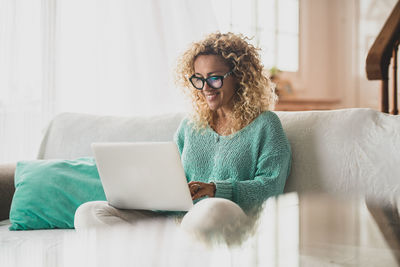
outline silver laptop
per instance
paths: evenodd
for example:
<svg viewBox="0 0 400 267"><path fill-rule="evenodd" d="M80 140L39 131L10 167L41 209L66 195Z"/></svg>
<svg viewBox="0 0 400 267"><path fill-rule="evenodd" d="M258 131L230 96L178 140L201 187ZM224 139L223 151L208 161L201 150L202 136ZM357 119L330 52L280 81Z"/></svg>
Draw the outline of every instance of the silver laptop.
<svg viewBox="0 0 400 267"><path fill-rule="evenodd" d="M108 203L112 206L121 209L165 210L168 211L188 211L193 205L193 204L178 149L175 143L171 142L152 142L148 143L93 143L92 146L94 153L99 174Z"/></svg>

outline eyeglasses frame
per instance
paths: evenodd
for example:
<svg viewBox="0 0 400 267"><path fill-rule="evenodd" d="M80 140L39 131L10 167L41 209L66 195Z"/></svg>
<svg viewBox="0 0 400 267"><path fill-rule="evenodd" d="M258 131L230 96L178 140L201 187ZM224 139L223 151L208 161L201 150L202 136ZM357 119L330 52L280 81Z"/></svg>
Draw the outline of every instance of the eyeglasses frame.
<svg viewBox="0 0 400 267"><path fill-rule="evenodd" d="M230 71L223 75L213 75L206 78L199 77L194 74L189 78L189 80L195 89L199 90L203 90L205 83L207 83L211 88L216 90L222 88L223 86L223 82L225 78L233 73L233 70L230 70ZM207 80L211 78L215 78L216 77L221 79L221 86L217 88L213 87ZM194 84L192 80L194 78L196 78L201 80L203 84L201 88L197 88Z"/></svg>

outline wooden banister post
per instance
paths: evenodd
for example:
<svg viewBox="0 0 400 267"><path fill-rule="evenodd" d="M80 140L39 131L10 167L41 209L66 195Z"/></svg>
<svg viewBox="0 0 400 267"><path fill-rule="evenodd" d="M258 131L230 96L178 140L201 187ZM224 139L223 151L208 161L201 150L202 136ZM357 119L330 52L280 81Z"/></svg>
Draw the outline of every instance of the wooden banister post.
<svg viewBox="0 0 400 267"><path fill-rule="evenodd" d="M381 112L388 113L389 111L389 105L388 82L388 78L386 78L381 80Z"/></svg>
<svg viewBox="0 0 400 267"><path fill-rule="evenodd" d="M394 46L393 51L393 57L392 55L393 61L393 103L392 114L396 115L398 114L397 95L397 55L399 43L399 41L397 41Z"/></svg>

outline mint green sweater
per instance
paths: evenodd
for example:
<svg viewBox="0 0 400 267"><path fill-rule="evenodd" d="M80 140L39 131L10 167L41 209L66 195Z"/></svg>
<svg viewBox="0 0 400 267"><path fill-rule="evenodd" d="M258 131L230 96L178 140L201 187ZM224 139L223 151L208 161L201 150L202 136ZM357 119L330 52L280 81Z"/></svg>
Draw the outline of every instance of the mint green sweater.
<svg viewBox="0 0 400 267"><path fill-rule="evenodd" d="M282 193L287 178L290 172L291 162L291 148L280 121L276 114L270 111L266 111L261 114L247 126L232 135L222 137L209 127L204 131L196 131L187 117L181 123L174 137L180 152L183 165L188 182L192 181L211 182L216 184L216 197L228 199L236 203L247 213L258 207L269 197Z"/></svg>

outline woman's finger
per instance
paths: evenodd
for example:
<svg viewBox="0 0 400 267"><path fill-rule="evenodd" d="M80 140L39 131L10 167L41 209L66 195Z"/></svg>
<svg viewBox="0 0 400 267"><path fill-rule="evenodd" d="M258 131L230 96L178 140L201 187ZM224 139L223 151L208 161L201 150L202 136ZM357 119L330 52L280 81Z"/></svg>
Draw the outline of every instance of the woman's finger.
<svg viewBox="0 0 400 267"><path fill-rule="evenodd" d="M196 193L197 193L199 185L193 182L191 182L187 185L189 185L189 189L192 196Z"/></svg>
<svg viewBox="0 0 400 267"><path fill-rule="evenodd" d="M194 200L205 196L209 196L209 192L205 189L207 188L203 188L201 189L195 194L194 195L192 198L192 200Z"/></svg>
<svg viewBox="0 0 400 267"><path fill-rule="evenodd" d="M202 197L202 193L200 192L195 193L192 197L192 200L195 200L201 197Z"/></svg>
<svg viewBox="0 0 400 267"><path fill-rule="evenodd" d="M191 188L190 191L191 195L193 196L199 192L199 189L195 188Z"/></svg>
<svg viewBox="0 0 400 267"><path fill-rule="evenodd" d="M202 186L199 184L194 184L190 187L194 190L194 194L195 193L202 189Z"/></svg>

